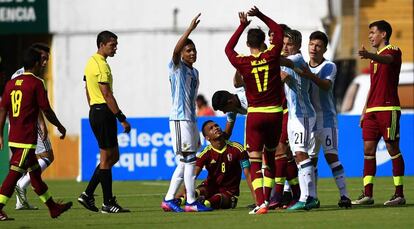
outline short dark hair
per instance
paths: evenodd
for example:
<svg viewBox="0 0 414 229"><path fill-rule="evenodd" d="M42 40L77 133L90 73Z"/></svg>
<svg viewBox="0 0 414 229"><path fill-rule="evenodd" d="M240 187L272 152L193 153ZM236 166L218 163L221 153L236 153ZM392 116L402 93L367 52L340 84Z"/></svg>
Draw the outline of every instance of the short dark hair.
<svg viewBox="0 0 414 229"><path fill-rule="evenodd" d="M32 69L35 65L36 63L40 63L41 61L41 54L39 50L34 48L28 48L30 49L26 50L23 56L23 65L24 69Z"/></svg>
<svg viewBox="0 0 414 229"><path fill-rule="evenodd" d="M211 122L215 122L212 120L208 120L204 122L202 126L202 130L201 128L203 136L205 137L206 135L204 129L207 124Z"/></svg>
<svg viewBox="0 0 414 229"><path fill-rule="evenodd" d="M197 101L201 101L203 104L207 104L208 103L204 96L202 94L198 94L200 95L197 95L196 99Z"/></svg>
<svg viewBox="0 0 414 229"><path fill-rule="evenodd" d="M291 30L291 29L288 25L284 24L279 24L282 28L283 32L288 31L286 30ZM268 36L270 36L270 33L274 31L269 30L268 32Z"/></svg>
<svg viewBox="0 0 414 229"><path fill-rule="evenodd" d="M100 44L100 43L104 43L105 44L110 41L111 38L117 39L116 33L115 35L113 32L109 31L104 31L100 32L97 36L97 46L99 50Z"/></svg>
<svg viewBox="0 0 414 229"><path fill-rule="evenodd" d="M322 40L324 42L325 48L327 47L328 43L328 38L326 34L320 31L314 31L316 32L312 32L309 38L309 40Z"/></svg>
<svg viewBox="0 0 414 229"><path fill-rule="evenodd" d="M193 42L191 39L187 38L184 43L184 46L182 47L184 47L191 44L195 46L194 42Z"/></svg>
<svg viewBox="0 0 414 229"><path fill-rule="evenodd" d="M262 43L264 43L265 39L265 33L259 28L253 28L248 30L247 39L247 44L250 46L248 47L260 49L262 47Z"/></svg>
<svg viewBox="0 0 414 229"><path fill-rule="evenodd" d="M386 21L384 20L380 20L378 21L372 22L369 26L369 28L374 27L374 26L378 28L377 29L381 31L386 32L386 40L389 41L392 34L392 28L390 24Z"/></svg>
<svg viewBox="0 0 414 229"><path fill-rule="evenodd" d="M34 43L29 47L31 48L38 49L48 53L50 53L50 49L48 45L44 43L36 42L38 43Z"/></svg>
<svg viewBox="0 0 414 229"><path fill-rule="evenodd" d="M294 44L298 45L300 47L302 43L302 37L301 33L297 30L288 30L284 32L284 36L290 38Z"/></svg>
<svg viewBox="0 0 414 229"><path fill-rule="evenodd" d="M230 99L232 94L230 92L223 90L219 90L221 91L217 91L213 94L212 101L212 105L214 110L221 110L228 104L228 100Z"/></svg>

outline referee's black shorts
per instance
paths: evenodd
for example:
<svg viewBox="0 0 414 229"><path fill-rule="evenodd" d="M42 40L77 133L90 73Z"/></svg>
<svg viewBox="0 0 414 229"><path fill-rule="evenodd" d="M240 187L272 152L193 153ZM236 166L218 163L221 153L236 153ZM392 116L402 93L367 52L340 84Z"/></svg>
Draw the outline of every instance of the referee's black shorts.
<svg viewBox="0 0 414 229"><path fill-rule="evenodd" d="M102 149L112 148L118 146L117 137L117 123L115 115L111 112L107 105L108 104L95 104L90 107L89 117L89 121L94 134L98 142L99 148Z"/></svg>

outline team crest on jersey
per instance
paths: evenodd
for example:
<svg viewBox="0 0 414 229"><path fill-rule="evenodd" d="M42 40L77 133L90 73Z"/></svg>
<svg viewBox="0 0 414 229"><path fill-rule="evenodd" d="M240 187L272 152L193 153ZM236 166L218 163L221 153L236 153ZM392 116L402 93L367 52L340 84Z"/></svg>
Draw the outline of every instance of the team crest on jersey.
<svg viewBox="0 0 414 229"><path fill-rule="evenodd" d="M373 66L374 69L373 70L374 74L376 74L378 66L377 62L376 64L375 62Z"/></svg>
<svg viewBox="0 0 414 229"><path fill-rule="evenodd" d="M213 158L210 162L210 164L212 164L216 163L216 162Z"/></svg>
<svg viewBox="0 0 414 229"><path fill-rule="evenodd" d="M232 155L231 154L227 154L228 161L232 161Z"/></svg>

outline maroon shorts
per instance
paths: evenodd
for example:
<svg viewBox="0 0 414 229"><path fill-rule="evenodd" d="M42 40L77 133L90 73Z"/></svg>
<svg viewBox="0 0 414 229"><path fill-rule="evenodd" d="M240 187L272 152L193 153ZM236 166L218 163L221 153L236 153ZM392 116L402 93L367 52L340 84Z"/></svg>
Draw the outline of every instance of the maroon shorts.
<svg viewBox="0 0 414 229"><path fill-rule="evenodd" d="M196 189L199 191L200 195L205 196L206 199L208 199L213 196L217 194L221 194L230 198L232 196L238 196L239 194L239 189L227 188L221 188L215 185L209 185L207 181L208 180L204 180L200 185L198 185Z"/></svg>
<svg viewBox="0 0 414 229"><path fill-rule="evenodd" d="M400 127L399 123L401 112L399 111L380 111L376 112L370 112L365 114L362 125L363 141L379 141L382 136L385 141L393 141L399 139L399 133Z"/></svg>
<svg viewBox="0 0 414 229"><path fill-rule="evenodd" d="M275 149L279 141L281 133L283 114L282 112L272 113L258 113L248 113L246 120L246 150L249 152L258 151L260 152L264 150L264 148L271 149Z"/></svg>
<svg viewBox="0 0 414 229"><path fill-rule="evenodd" d="M288 136L287 129L288 117L288 113L284 113L283 115L283 119L282 126L281 134L279 142L284 144L288 144Z"/></svg>
<svg viewBox="0 0 414 229"><path fill-rule="evenodd" d="M38 162L35 153L35 149L28 149L11 147L10 148L12 152L12 156L10 160L10 165L16 166L20 168L25 170L34 166L39 163Z"/></svg>

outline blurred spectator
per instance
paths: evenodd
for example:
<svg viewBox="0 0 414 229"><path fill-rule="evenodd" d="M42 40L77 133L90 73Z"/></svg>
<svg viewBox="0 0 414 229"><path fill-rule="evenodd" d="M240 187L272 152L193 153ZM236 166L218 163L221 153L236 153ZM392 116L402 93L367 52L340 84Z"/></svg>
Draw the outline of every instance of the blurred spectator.
<svg viewBox="0 0 414 229"><path fill-rule="evenodd" d="M204 96L200 94L201 95L198 95L196 99L197 109L197 116L215 116L215 113L213 109L209 106L207 101Z"/></svg>

